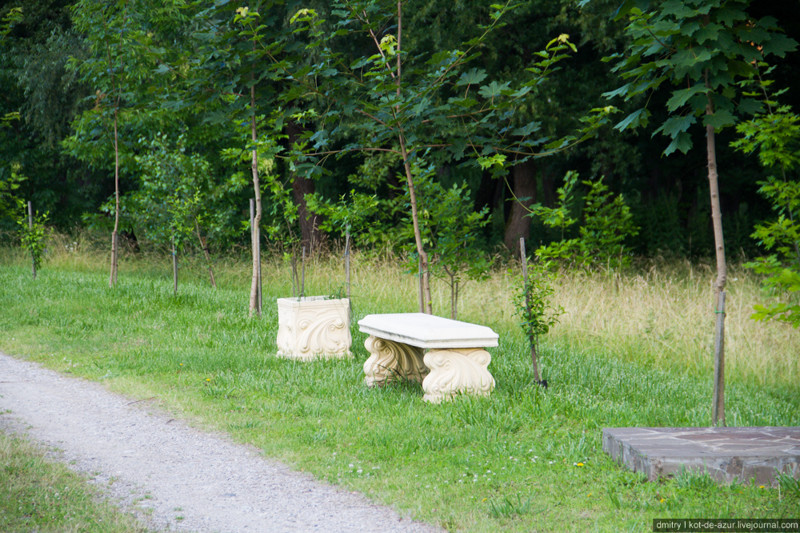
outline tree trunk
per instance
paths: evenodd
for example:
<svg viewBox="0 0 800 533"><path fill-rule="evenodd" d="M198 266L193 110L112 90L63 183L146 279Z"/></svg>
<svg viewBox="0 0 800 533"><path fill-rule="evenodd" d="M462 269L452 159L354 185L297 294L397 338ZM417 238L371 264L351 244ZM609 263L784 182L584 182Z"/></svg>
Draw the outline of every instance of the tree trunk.
<svg viewBox="0 0 800 533"><path fill-rule="evenodd" d="M255 87L251 86L251 109L252 113L251 124L251 139L254 144L252 151L251 167L255 201L255 213L252 223L251 241L252 257L252 271L251 288L249 306L249 311L251 315L254 313L260 317L262 309L261 280L260 227L260 223L262 215L262 210L258 164L258 152L255 146L257 139L255 97Z"/></svg>
<svg viewBox="0 0 800 533"><path fill-rule="evenodd" d="M315 193L315 185L314 181L298 174L293 174L292 179L292 186L293 198L298 208L298 215L301 233L301 245L306 246L311 254L322 245L326 235L319 228L323 218L315 213L311 212L308 208L306 200L306 195ZM294 122L290 122L287 126L288 141L290 146L296 143L302 130L301 126Z"/></svg>
<svg viewBox="0 0 800 533"><path fill-rule="evenodd" d="M717 276L714 287L715 291L714 306L717 319L714 348L715 371L712 414L714 426L725 426L724 393L724 291L727 279L727 271L720 204L714 126L706 125L708 175L710 191L711 209L715 246ZM706 116L714 114L712 100L709 95L706 110ZM708 75L706 71L706 87L709 87Z"/></svg>
<svg viewBox="0 0 800 533"><path fill-rule="evenodd" d="M120 205L119 172L120 167L119 158L118 135L118 111L119 99L117 99L114 110L113 130L114 136L115 168L115 220L112 235L111 264L110 268L109 287L115 287L117 278L119 247L119 217Z"/></svg>
<svg viewBox="0 0 800 533"><path fill-rule="evenodd" d="M511 210L505 231L504 240L505 246L516 255L519 249L518 244L520 238L530 239L531 218L528 216L531 205L535 203L536 197L536 178L535 174L536 166L532 160L528 160L512 167L513 185L513 194Z"/></svg>

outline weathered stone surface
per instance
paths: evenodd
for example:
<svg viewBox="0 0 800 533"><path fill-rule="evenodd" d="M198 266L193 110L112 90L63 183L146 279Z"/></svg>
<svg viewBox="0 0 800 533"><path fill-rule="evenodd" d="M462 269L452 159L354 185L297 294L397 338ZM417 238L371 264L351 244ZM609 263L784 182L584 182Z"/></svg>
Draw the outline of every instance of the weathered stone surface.
<svg viewBox="0 0 800 533"><path fill-rule="evenodd" d="M736 480L747 483L753 480L758 484L774 484L777 472L787 473L800 479L800 427L739 427L735 428L604 428L603 433L603 450L618 462L637 472L643 472L649 480L673 476L684 470L706 471L713 478L720 482L729 482Z"/></svg>
<svg viewBox="0 0 800 533"><path fill-rule="evenodd" d="M368 386L381 385L393 379L421 381L425 394L422 398L427 402L438 403L459 394L480 395L489 395L495 386L495 381L488 369L491 359L490 354L482 348L498 345L498 334L488 327L420 313L401 313L369 315L358 321L360 331L370 334L364 345L372 356L364 363L365 381Z"/></svg>
<svg viewBox="0 0 800 533"><path fill-rule="evenodd" d="M488 327L459 321L422 313L400 313L396 314L379 314L367 315L358 322L360 331L376 337L425 349L449 349L494 347L498 346L498 334Z"/></svg>
<svg viewBox="0 0 800 533"><path fill-rule="evenodd" d="M339 358L352 356L350 349L352 341L349 325L349 299L330 299L319 296L298 298L277 298L278 311L277 356L309 361L316 358L327 357Z"/></svg>

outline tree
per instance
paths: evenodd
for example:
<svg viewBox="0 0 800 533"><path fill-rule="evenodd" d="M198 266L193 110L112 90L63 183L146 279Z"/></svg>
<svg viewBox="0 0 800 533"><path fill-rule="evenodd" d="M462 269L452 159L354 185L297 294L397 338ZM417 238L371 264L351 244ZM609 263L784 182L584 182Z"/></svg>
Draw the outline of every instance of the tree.
<svg viewBox="0 0 800 533"><path fill-rule="evenodd" d="M423 57L404 48L403 1L355 0L332 3L332 22L325 22L315 10L299 10L292 20L308 37L307 53L319 59L312 65L305 65L289 77L299 83L291 97L322 109L314 115L322 119L316 132L309 132L301 149L312 161L305 167L311 172L317 171L317 163L333 155L352 152L391 154L408 196L416 252L421 264L422 288L420 299L420 310L432 314L430 286L430 258L424 241L417 186L413 169L454 162L472 161L486 167L501 166L512 156L522 162L528 158L558 152L589 136L614 108L597 109L579 134L553 140L542 136L540 122L533 121L517 126L514 122L516 99L537 90L555 67L574 47L564 34L552 40L530 68L528 79L486 82L487 74L483 69L467 67L489 34L502 26L504 17L512 8L510 3L492 6L486 23L479 27L479 33L456 49L439 51ZM336 49L337 38L361 41L371 51L349 54Z"/></svg>
<svg viewBox="0 0 800 533"><path fill-rule="evenodd" d="M476 212L473 207L474 203L466 184L457 182L446 188L436 178L436 170L433 166L423 169L414 168L415 185L419 193L419 208L422 232L422 238L429 250L431 271L434 275L444 278L450 290L451 319L457 319L459 294L464 282L470 279L483 279L487 277L492 263L481 248L482 242L480 230L488 224L488 207ZM402 228L398 233L403 242L414 242L409 230L413 228L406 214ZM416 255L411 252L409 265L412 272L416 267ZM407 204L408 196L404 193L402 205Z"/></svg>
<svg viewBox="0 0 800 533"><path fill-rule="evenodd" d="M712 416L714 425L725 424L724 399L724 307L727 270L720 203L715 134L720 130L736 123L737 115L754 113L762 107L756 99L737 92L737 82L752 78L756 73L756 63L771 55L782 56L796 48L796 42L781 34L774 18L755 19L747 14L748 0L672 0L649 2L644 10L636 6L634 0L626 0L617 16L629 18L625 32L631 41L624 55L611 56L618 61L614 69L627 83L605 96L624 96L627 100L642 94L650 94L667 84L670 97L666 103L669 116L655 131L672 139L663 155L679 151L685 154L692 146L689 128L698 122L704 126L706 137L706 155L717 268L714 306L717 319L715 338L715 374ZM633 112L615 126L619 130L646 125L650 114L646 106Z"/></svg>
<svg viewBox="0 0 800 533"><path fill-rule="evenodd" d="M736 130L742 137L732 144L737 149L746 153L756 152L763 167L774 174L759 182L760 186L759 192L769 200L777 218L757 224L753 236L769 253L745 265L764 276L763 287L785 297L768 305L756 304L753 318L760 320L779 320L800 329L800 302L797 297L800 293L800 180L792 176L800 164L800 116L787 105L780 105L770 93L771 80L759 80L753 95L761 93L766 109L749 120L738 124ZM776 91L778 95L785 91Z"/></svg>
<svg viewBox="0 0 800 533"><path fill-rule="evenodd" d="M76 132L65 144L70 151L79 157L100 163L107 160L106 143L109 135L113 147L114 189L114 225L112 234L109 287L116 285L119 250L121 149L119 135L120 119L123 108L134 101L136 88L149 77L155 62L149 46L152 40L152 32L148 32L144 23L137 19L147 13L146 0L115 0L110 2L97 0L81 0L72 7L73 20L76 30L84 34L88 44L90 55L80 60L73 58L71 66L80 72L84 83L94 89L95 106L81 114L73 125Z"/></svg>
<svg viewBox="0 0 800 533"><path fill-rule="evenodd" d="M204 31L197 33L198 43L194 66L198 71L191 89L196 102L210 103L217 108L214 113L209 113L209 120L219 123L247 124L247 136L239 139L239 147L248 150L255 209L251 229L252 270L249 309L251 314L261 315L261 225L263 213L260 169L265 161L272 161L282 149L278 142L282 136L279 125L282 114L275 104L280 73L270 66L285 44L280 23L283 2L267 0L248 7L235 8L221 2L198 13ZM239 133L245 131L240 127L233 130Z"/></svg>
<svg viewBox="0 0 800 533"><path fill-rule="evenodd" d="M540 246L535 253L543 263L557 265L577 265L585 267L622 267L630 265L630 250L625 244L626 240L638 234L638 229L633 222L631 212L622 195L613 195L602 178L594 181L583 180L582 184L588 187L582 208L582 223L579 227L577 236L567 239L566 235L570 228L579 221L571 215L578 176L577 172L569 171L565 177L565 184L557 190L558 203L556 207L550 208L536 204L531 210L530 216L538 217L544 226L561 232L560 239L549 244Z"/></svg>
<svg viewBox="0 0 800 533"><path fill-rule="evenodd" d="M129 208L147 237L157 243L171 247L173 265L174 289L177 294L178 287L178 255L196 231L203 251L207 254L204 242L200 236L201 219L209 217L208 208L211 185L209 163L199 154L186 153L183 135L172 141L167 135L159 133L148 143L147 139L139 139L139 147L147 147L143 154L136 156L139 172L140 187L129 196ZM210 282L215 285L213 273L209 262Z"/></svg>

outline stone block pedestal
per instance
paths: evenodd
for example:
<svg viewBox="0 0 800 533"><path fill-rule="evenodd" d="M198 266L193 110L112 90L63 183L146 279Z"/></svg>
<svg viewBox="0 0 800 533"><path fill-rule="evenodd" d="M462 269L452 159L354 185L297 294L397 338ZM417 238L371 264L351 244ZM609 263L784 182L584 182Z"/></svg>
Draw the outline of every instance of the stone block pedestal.
<svg viewBox="0 0 800 533"><path fill-rule="evenodd" d="M349 314L350 310L349 299L331 299L321 296L297 298L283 298L277 299L278 313L277 356L309 361L318 358L334 358L351 357L351 339Z"/></svg>

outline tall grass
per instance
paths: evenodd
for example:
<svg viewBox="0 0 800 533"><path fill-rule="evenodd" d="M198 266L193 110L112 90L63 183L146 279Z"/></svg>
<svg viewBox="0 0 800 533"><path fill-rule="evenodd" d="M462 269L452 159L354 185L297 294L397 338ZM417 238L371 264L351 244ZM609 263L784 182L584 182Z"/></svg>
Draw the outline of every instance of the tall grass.
<svg viewBox="0 0 800 533"><path fill-rule="evenodd" d="M122 258L118 287L108 289L105 251L79 246L51 245L49 257L35 282L29 279L24 256L12 250L0 249L0 349L105 383L111 388L138 397L157 397L162 404L199 424L221 429L319 477L361 491L382 502L455 531L649 530L654 516L779 516L793 513L800 501L775 489L736 484L725 487L686 486L672 482L649 483L615 465L601 452L600 429L609 426L698 426L710 424L711 271L706 267L676 263L621 273L563 273L559 278L555 299L567 311L542 348L542 366L551 386L546 392L534 384L526 344L513 313L512 296L518 285L517 275L498 269L485 281L464 286L460 319L492 326L501 336L490 367L498 386L489 398L460 398L437 406L424 404L418 384L396 384L371 391L363 385L364 336L354 323L368 313L416 311L417 280L392 257L357 254L352 258L354 359L305 363L274 358L277 311L270 299L291 295L289 266L280 256L264 259L264 314L260 320L247 316L249 264L234 257L217 262L218 291L208 287L203 261L185 258L179 295L173 297L169 259L152 252ZM797 332L748 320L748 304L760 297L756 279L734 269L728 319L728 422L732 425L800 425L800 393L796 356L800 351ZM341 287L344 277L339 259L314 257L306 267L306 294L332 294ZM434 310L447 317L449 298L443 283L435 284Z"/></svg>

